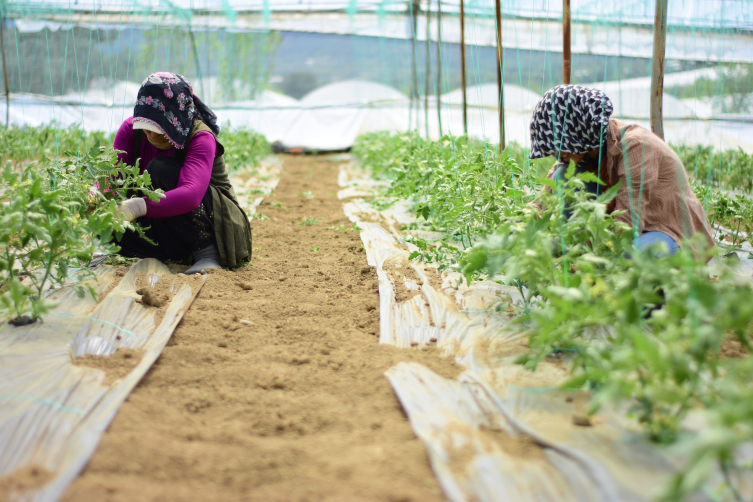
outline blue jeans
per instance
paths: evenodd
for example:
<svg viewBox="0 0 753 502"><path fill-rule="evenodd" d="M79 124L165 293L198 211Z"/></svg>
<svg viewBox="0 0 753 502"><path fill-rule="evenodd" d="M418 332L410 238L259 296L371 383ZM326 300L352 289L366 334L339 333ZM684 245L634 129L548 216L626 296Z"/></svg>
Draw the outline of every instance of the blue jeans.
<svg viewBox="0 0 753 502"><path fill-rule="evenodd" d="M646 232L633 241L635 247L639 250L656 243L665 243L670 255L674 255L679 249L679 245L674 240L674 239L665 233L657 231L652 231Z"/></svg>

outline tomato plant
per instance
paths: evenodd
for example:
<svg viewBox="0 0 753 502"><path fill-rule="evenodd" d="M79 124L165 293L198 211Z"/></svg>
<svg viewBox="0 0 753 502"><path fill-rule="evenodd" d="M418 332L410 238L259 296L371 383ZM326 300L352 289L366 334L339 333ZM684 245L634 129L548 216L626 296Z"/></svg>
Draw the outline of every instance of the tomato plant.
<svg viewBox="0 0 753 502"><path fill-rule="evenodd" d="M70 279L79 293L83 294L82 281L93 276L86 267L96 250L114 254L119 249L112 239L131 229L143 235L143 229L136 223L127 222L115 214L116 204L132 196L146 196L155 201L163 196L160 190L151 190L149 173L139 174L138 166L133 167L117 165L117 153L96 143L85 153L67 152L67 157L41 163L28 163L16 166L7 161L0 177L0 272L3 280L0 289L0 309L5 317L17 321L27 315L36 320L49 310L50 304L45 299L45 291L52 284L64 284Z"/></svg>
<svg viewBox="0 0 753 502"><path fill-rule="evenodd" d="M386 195L411 200L420 225L445 233L441 242L457 242L456 252L443 252L445 247L408 237L419 249L411 258L442 262L462 272L469 282L477 278L489 278L518 287L523 299L517 318L508 327L527 333L529 352L516 361L534 372L542 359L564 352L572 354L568 387L585 387L592 392L591 413L611 399L629 403L628 412L654 441L674 444L686 454L687 464L665 491L666 500L682 500L698 490L716 466L726 479L725 487L740 500L736 474L750 475L752 464L738 461L742 446L753 439L753 396L749 382L753 372L753 358L726 359L721 348L732 339L749 352L753 308L747 300L753 292L750 282L735 280L731 271L722 265L713 281L707 260L718 253L699 236L684 243L680 251L671 257L657 247L636 251L629 227L616 219L620 213L606 211L619 187L613 187L597 197L578 188L596 176L586 174L574 175L572 165L563 184L541 178L546 166L525 164L516 145L499 155L484 145L461 138L444 137L440 142L427 142L415 134L362 136L356 152L365 166L376 166L379 176L393 181ZM739 245L753 229L753 204L746 196L727 193L718 188L738 178L728 176L712 185L696 182L693 188L709 213L712 222L730 228L733 247ZM710 426L699 435L684 432L681 424L691 410L701 410ZM736 153L714 157L710 151L696 150L696 157L710 156L705 165L735 156L739 173L750 172L748 158Z"/></svg>

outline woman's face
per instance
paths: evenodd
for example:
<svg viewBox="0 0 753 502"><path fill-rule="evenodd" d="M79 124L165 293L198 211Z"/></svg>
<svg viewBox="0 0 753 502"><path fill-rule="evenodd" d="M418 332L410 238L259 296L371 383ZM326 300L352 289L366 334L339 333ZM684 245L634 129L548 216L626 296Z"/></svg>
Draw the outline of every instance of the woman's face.
<svg viewBox="0 0 753 502"><path fill-rule="evenodd" d="M559 158L556 154L554 155L555 159L559 159L560 162L568 164L572 161L577 164L586 157L597 158L599 154L599 148L584 153L576 154L565 152L559 152Z"/></svg>
<svg viewBox="0 0 753 502"><path fill-rule="evenodd" d="M555 159L559 158L560 161L568 165L571 160L577 165L587 154L586 153L576 154L565 152L560 152L559 157L555 154Z"/></svg>
<svg viewBox="0 0 753 502"><path fill-rule="evenodd" d="M164 138L164 135L162 134L147 130L146 133L151 139L156 140L160 138Z"/></svg>

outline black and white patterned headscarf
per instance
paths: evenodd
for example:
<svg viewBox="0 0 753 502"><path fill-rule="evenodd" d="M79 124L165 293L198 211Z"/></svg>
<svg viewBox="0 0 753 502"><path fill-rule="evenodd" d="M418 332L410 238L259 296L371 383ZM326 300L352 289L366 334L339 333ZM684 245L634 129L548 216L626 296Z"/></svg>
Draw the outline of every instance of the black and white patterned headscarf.
<svg viewBox="0 0 753 502"><path fill-rule="evenodd" d="M215 113L197 97L193 93L192 88L183 75L167 72L158 72L152 74L144 80L137 96L137 102L134 108L133 118L134 122L140 121L149 123L158 127L173 147L180 149L184 147L195 119L202 120L217 136L220 131Z"/></svg>
<svg viewBox="0 0 753 502"><path fill-rule="evenodd" d="M546 92L535 108L530 125L531 143L530 159L535 159L557 154L558 151L576 154L585 153L601 146L613 107L608 97L601 90L574 85L559 85Z"/></svg>

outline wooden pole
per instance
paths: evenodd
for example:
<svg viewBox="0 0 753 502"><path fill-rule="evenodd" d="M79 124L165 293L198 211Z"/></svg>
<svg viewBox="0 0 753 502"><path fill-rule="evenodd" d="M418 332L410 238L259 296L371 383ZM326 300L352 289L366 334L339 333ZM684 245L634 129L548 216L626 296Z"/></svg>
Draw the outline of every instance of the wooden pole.
<svg viewBox="0 0 753 502"><path fill-rule="evenodd" d="M443 134L442 129L441 110L442 71L441 48L442 41L441 34L441 4L442 0L437 0L437 57L436 55L437 63L437 87L436 91L437 101L437 113L440 138Z"/></svg>
<svg viewBox="0 0 753 502"><path fill-rule="evenodd" d="M426 139L429 140L429 105L430 83L430 73L431 69L430 52L430 10L431 0L427 0L426 11L425 9L426 23L425 65L425 86L424 107Z"/></svg>
<svg viewBox="0 0 753 502"><path fill-rule="evenodd" d="M467 100L466 77L466 61L465 38L465 23L464 0L460 0L460 40L461 62L461 79L462 97L463 119L464 134L467 135L468 131L467 112Z"/></svg>
<svg viewBox="0 0 753 502"><path fill-rule="evenodd" d="M501 153L505 148L504 103L504 95L503 74L502 70L503 66L503 53L502 36L501 9L500 0L495 0L497 36L497 74L499 109L499 129L500 133L499 152Z"/></svg>
<svg viewBox="0 0 753 502"><path fill-rule="evenodd" d="M418 0L410 0L411 30L412 28L411 39L411 110L416 106L416 130L418 127L418 116L419 104L417 71L416 42L417 26Z"/></svg>
<svg viewBox="0 0 753 502"><path fill-rule="evenodd" d="M9 127L9 85L7 68L6 59L4 48L4 19L0 19L0 51L2 51L2 59L4 80L6 103L6 128Z"/></svg>
<svg viewBox="0 0 753 502"><path fill-rule="evenodd" d="M650 117L652 132L664 140L662 115L663 113L663 89L666 34L667 14L667 8L668 0L656 0L656 10L655 15L651 82L651 102Z"/></svg>
<svg viewBox="0 0 753 502"><path fill-rule="evenodd" d="M570 0L563 0L563 15L562 19L563 43L563 84L570 84L571 80L571 19Z"/></svg>

